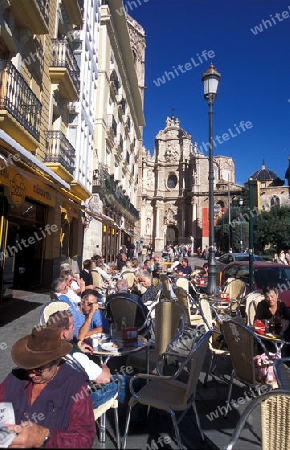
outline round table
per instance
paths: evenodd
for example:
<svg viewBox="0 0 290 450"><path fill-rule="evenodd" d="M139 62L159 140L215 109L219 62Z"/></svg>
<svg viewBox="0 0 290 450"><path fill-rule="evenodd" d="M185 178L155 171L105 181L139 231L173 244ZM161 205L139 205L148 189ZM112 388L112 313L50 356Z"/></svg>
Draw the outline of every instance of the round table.
<svg viewBox="0 0 290 450"><path fill-rule="evenodd" d="M119 345L117 350L113 351L107 351L102 348L100 342L97 348L94 348L94 355L99 356L102 364L106 364L111 357L119 357L126 356L139 351L146 350L148 355L148 350L149 344L147 340L142 336L138 334L138 340L134 342L124 341L120 332L119 334L118 332L116 340L111 341L113 342L117 342ZM149 370L149 360L147 356L147 366Z"/></svg>

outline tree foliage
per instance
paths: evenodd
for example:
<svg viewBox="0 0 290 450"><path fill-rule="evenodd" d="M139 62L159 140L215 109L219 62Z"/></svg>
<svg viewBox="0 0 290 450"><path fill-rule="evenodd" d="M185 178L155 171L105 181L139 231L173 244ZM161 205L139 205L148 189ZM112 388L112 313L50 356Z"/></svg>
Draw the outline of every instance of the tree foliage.
<svg viewBox="0 0 290 450"><path fill-rule="evenodd" d="M255 247L262 253L267 245L273 248L278 252L283 249L286 250L290 247L290 207L286 206L281 207L277 206L268 211L262 211L255 219L254 241Z"/></svg>

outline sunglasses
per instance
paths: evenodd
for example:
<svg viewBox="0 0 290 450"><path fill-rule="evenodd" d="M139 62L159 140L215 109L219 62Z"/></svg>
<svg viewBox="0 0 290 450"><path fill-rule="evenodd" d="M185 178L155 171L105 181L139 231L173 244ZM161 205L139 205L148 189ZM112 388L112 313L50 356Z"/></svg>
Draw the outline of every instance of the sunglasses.
<svg viewBox="0 0 290 450"><path fill-rule="evenodd" d="M49 369L49 372L53 366L57 364L56 363L54 360L49 366L42 366L37 368L29 369L26 371L31 372L36 374L40 374L39 375L43 373L46 369Z"/></svg>
<svg viewBox="0 0 290 450"><path fill-rule="evenodd" d="M95 303L83 301L85 302L82 302L86 304L86 306L90 306L89 307L95 304Z"/></svg>

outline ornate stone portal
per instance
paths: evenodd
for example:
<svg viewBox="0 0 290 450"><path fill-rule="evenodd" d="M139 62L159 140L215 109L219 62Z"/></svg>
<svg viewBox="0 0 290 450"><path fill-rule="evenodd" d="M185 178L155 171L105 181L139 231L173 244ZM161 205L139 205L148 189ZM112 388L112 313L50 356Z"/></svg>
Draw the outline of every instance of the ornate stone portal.
<svg viewBox="0 0 290 450"><path fill-rule="evenodd" d="M140 238L146 246L151 242L156 252L161 252L165 244L183 244L195 242L195 249L199 246L204 248L208 243L208 156L199 151L196 142L192 145L191 138L180 126L179 120L173 116L166 119L166 127L156 135L154 152L152 156L144 150L140 175L142 182L140 221ZM220 156L214 158L215 188L215 210L225 208L227 201L227 194L228 184L232 190L241 190L241 186L234 186L234 166L232 158Z"/></svg>

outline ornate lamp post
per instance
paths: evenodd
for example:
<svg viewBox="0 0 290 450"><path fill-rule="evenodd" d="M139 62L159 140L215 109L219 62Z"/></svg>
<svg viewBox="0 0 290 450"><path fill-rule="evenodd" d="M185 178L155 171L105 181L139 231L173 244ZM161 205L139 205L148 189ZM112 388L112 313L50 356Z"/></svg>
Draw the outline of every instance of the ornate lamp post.
<svg viewBox="0 0 290 450"><path fill-rule="evenodd" d="M242 215L243 199L241 198L239 199L240 213L240 251L242 254L243 250L243 237L242 220Z"/></svg>
<svg viewBox="0 0 290 450"><path fill-rule="evenodd" d="M217 96L217 92L218 86L221 76L214 68L213 64L210 64L209 69L202 76L201 80L204 87L204 98L208 104L209 126L209 174L208 178L209 182L209 253L208 262L209 266L208 287L208 294L214 294L216 289L216 271L215 248L214 223L214 182L213 159L213 148L212 125L213 105L214 101Z"/></svg>

